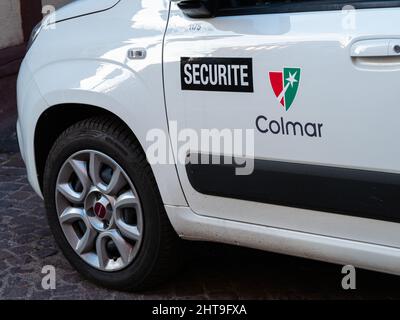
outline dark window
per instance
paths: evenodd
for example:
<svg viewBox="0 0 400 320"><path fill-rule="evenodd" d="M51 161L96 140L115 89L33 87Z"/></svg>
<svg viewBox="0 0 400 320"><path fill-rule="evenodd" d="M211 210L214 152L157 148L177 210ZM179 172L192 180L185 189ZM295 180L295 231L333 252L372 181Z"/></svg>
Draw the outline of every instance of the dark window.
<svg viewBox="0 0 400 320"><path fill-rule="evenodd" d="M400 5L400 1L396 0L383 1L361 0L354 0L352 1L346 0L272 0L268 1L262 0L219 0L218 3L217 16L235 15L252 14L273 13L298 12L317 11L342 10L347 5L353 6L356 9L380 8L399 7Z"/></svg>
<svg viewBox="0 0 400 320"><path fill-rule="evenodd" d="M220 0L220 8L234 8L258 6L262 6L274 4L279 3L291 3L306 2L303 0L273 0L269 1L259 0Z"/></svg>

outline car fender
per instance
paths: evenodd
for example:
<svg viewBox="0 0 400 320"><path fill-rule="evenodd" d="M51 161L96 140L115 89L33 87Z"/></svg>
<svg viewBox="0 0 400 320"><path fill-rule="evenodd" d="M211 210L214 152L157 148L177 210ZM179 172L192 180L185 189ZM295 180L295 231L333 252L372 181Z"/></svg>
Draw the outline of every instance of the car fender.
<svg viewBox="0 0 400 320"><path fill-rule="evenodd" d="M151 88L141 78L139 74L125 66L114 62L103 60L83 60L60 61L48 64L41 68L36 70L33 76L41 95L46 103L35 107L30 121L37 122L42 113L46 111L49 107L64 104L80 104L83 108L87 105L102 108L114 114L125 122L138 139L145 152L154 141L148 141L147 136L148 132L153 129L162 130L166 135L169 149L170 143L168 132L167 119L164 104L161 70L153 70L159 74L158 81L154 81ZM174 163L151 164L164 204L179 205L187 205L180 184ZM153 67L161 69L160 64ZM53 81L56 74L58 81Z"/></svg>

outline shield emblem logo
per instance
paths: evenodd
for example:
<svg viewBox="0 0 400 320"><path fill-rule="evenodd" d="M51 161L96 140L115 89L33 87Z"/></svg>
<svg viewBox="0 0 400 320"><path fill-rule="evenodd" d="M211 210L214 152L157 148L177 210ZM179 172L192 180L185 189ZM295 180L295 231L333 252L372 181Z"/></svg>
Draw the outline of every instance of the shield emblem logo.
<svg viewBox="0 0 400 320"><path fill-rule="evenodd" d="M283 71L273 72L269 72L269 77L272 88L280 104L284 107L286 111L291 107L294 101L298 91L300 80L301 72L301 68L284 68Z"/></svg>

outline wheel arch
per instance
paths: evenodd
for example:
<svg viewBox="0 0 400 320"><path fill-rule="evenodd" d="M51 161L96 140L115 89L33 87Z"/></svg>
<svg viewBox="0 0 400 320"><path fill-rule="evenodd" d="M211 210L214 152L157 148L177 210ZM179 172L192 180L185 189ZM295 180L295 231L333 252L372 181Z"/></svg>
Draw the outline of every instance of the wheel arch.
<svg viewBox="0 0 400 320"><path fill-rule="evenodd" d="M34 141L35 159L40 189L43 190L43 180L44 170L48 154L57 139L67 128L80 121L96 116L108 116L116 119L131 132L134 139L138 140L135 134L131 129L120 117L106 109L96 106L71 103L66 103L53 106L45 110L40 116L37 122L34 135Z"/></svg>
<svg viewBox="0 0 400 320"><path fill-rule="evenodd" d="M133 138L137 140L143 152L146 150L146 141L140 141L143 136L143 131L139 135L135 133L134 128L115 113L105 108L90 104L68 103L54 105L45 109L40 115L37 120L32 139L33 145L33 154L36 172L36 180L41 193L43 190L43 178L46 161L49 153L53 145L62 132L72 125L80 121L96 116L105 116L112 117L116 119L131 132ZM175 165L157 164L150 164L151 169L156 181L163 203L167 205L187 205L183 193L178 177Z"/></svg>

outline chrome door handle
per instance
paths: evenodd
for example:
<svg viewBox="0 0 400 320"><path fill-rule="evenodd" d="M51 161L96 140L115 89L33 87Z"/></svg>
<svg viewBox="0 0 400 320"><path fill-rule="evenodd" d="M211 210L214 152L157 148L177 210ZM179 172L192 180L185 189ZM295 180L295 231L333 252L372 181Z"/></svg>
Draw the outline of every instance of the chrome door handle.
<svg viewBox="0 0 400 320"><path fill-rule="evenodd" d="M351 48L351 57L356 58L381 57L400 56L400 39L374 39L372 40L364 40L355 42Z"/></svg>

